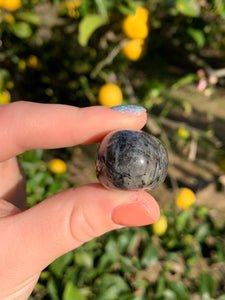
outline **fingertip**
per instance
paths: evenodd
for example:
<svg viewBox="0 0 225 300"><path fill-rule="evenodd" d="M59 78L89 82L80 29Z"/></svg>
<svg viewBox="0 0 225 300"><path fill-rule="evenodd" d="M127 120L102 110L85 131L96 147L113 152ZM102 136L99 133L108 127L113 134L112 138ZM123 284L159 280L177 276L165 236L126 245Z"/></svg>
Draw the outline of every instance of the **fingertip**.
<svg viewBox="0 0 225 300"><path fill-rule="evenodd" d="M112 106L111 109L119 112L123 114L129 114L137 116L139 116L145 113L146 113L146 109L142 106L136 105L118 105L116 106Z"/></svg>
<svg viewBox="0 0 225 300"><path fill-rule="evenodd" d="M151 224L155 223L158 219L160 215L160 210L158 204L154 198L149 194L145 192L139 192L133 193L130 197L130 202L128 203L122 204L118 206L113 210L112 215L112 219L114 223L119 225L126 226L142 226Z"/></svg>

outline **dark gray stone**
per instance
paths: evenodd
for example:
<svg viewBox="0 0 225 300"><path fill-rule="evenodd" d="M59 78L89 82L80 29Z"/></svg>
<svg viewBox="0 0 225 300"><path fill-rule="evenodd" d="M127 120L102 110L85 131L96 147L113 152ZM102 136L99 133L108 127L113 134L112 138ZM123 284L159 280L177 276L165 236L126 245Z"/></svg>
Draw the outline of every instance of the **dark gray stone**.
<svg viewBox="0 0 225 300"><path fill-rule="evenodd" d="M110 189L132 190L143 189L151 189L156 187L163 182L166 176L167 172L168 158L166 149L157 138L145 132L141 132L128 130L122 130L120 131L112 132L105 137L99 147L96 165L97 176L102 185Z"/></svg>

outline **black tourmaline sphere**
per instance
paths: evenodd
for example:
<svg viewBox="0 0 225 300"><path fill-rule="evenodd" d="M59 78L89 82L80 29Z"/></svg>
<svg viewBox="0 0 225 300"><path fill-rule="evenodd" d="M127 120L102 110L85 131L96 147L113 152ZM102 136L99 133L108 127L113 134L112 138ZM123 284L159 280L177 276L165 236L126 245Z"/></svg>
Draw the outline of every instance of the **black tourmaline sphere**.
<svg viewBox="0 0 225 300"><path fill-rule="evenodd" d="M145 190L157 187L161 183L164 181L167 171L168 158L166 149L157 138L147 133L128 130L123 130L119 131L116 131L109 134L105 137L100 145L98 152L98 156L96 164L96 169L98 178L102 185L110 189L132 190L145 189Z"/></svg>

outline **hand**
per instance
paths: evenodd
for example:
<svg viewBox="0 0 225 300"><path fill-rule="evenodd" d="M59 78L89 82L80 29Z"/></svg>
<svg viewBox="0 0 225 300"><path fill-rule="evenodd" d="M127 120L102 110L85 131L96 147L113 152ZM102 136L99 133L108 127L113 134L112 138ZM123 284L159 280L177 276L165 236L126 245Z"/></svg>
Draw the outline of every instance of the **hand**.
<svg viewBox="0 0 225 300"><path fill-rule="evenodd" d="M118 129L131 129L138 130L142 128L146 121L146 113L137 114L129 113L123 113L104 107L99 107L80 108L64 105L40 104L28 102L16 102L0 106L0 121L1 125L0 136L1 141L0 156L0 277L0 299L20 300L27 299L31 293L37 281L41 271L57 257L106 232L126 226L137 226L149 224L155 222L159 216L159 208L155 200L147 192L108 191L99 184L89 184L76 188L72 188L55 195L25 211L26 203L25 181L23 173L15 156L29 149L56 148L98 142L110 131Z"/></svg>

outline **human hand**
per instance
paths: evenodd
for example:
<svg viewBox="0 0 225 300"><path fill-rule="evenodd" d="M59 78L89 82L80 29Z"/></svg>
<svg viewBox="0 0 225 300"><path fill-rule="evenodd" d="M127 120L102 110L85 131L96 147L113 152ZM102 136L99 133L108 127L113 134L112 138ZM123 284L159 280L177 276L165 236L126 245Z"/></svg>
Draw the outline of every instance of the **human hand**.
<svg viewBox="0 0 225 300"><path fill-rule="evenodd" d="M2 142L0 150L0 255L0 300L24 300L29 297L39 277L41 271L55 259L61 255L106 232L126 226L139 226L153 223L159 218L159 209L158 205L151 195L143 191L113 191L107 190L99 184L89 184L76 188L72 188L55 195L25 211L26 203L25 181L23 173L15 156L29 149L50 149L99 142L108 132L119 129L129 129L138 130L142 128L146 121L146 113L123 113L104 107L92 107L79 109L75 107L64 105L40 104L28 102L16 102L0 106L0 115L1 125L0 138Z"/></svg>

